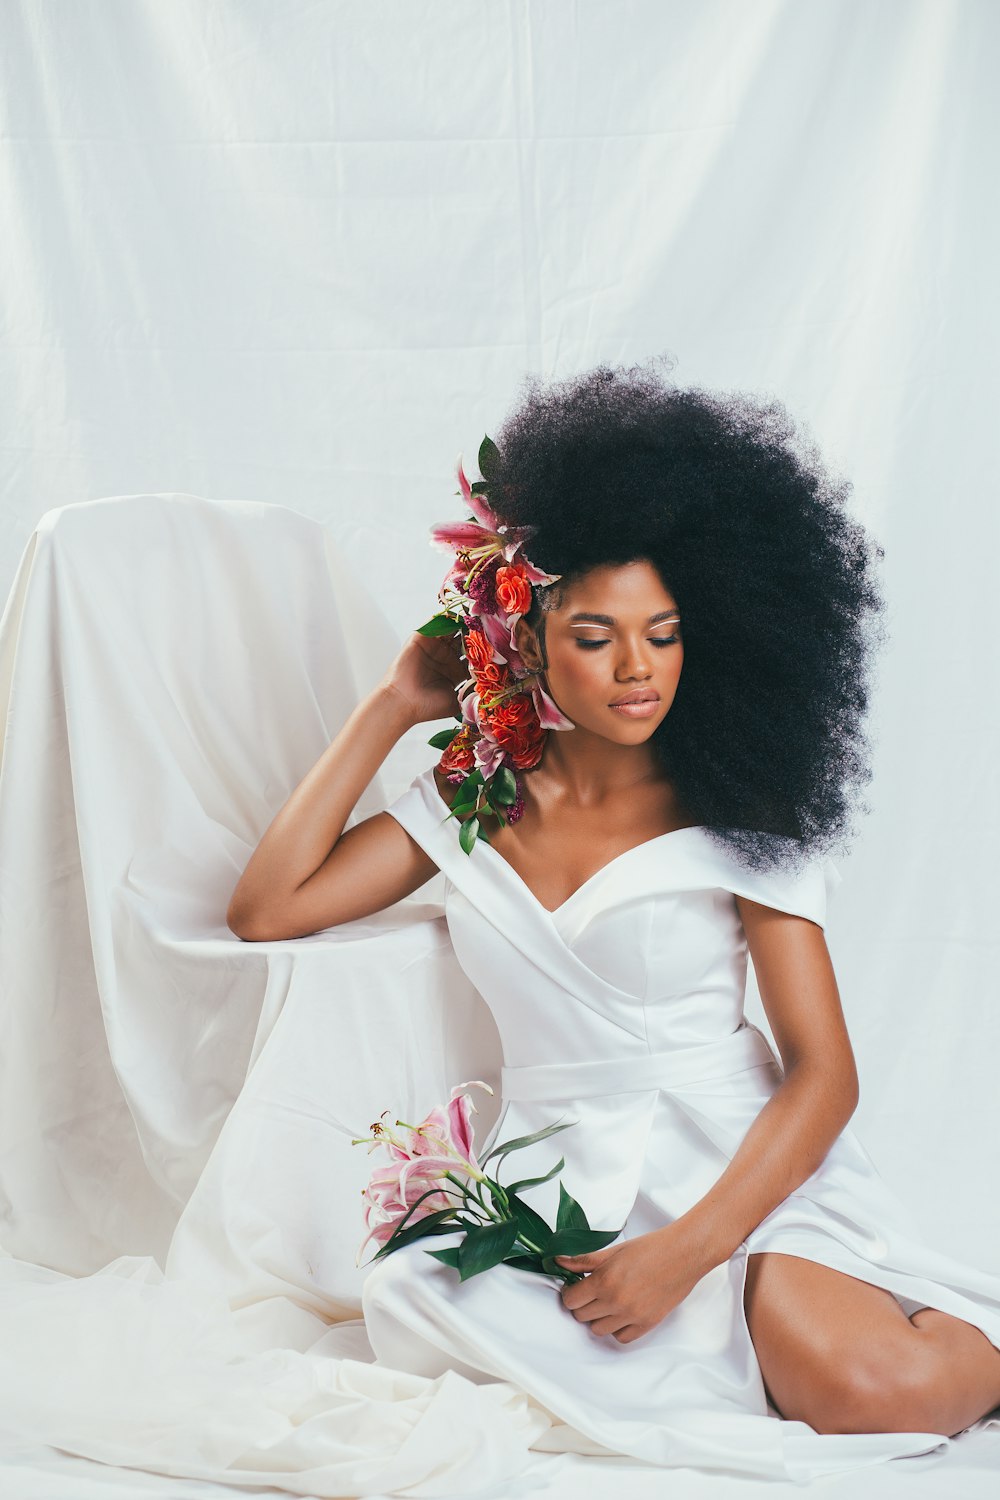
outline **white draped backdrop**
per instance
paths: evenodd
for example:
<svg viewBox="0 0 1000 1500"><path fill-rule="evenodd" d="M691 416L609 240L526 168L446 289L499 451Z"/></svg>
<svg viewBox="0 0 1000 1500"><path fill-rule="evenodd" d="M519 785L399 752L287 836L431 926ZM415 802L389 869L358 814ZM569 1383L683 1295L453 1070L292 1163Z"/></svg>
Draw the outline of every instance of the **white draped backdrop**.
<svg viewBox="0 0 1000 1500"><path fill-rule="evenodd" d="M855 1128L939 1248L995 1270L1000 1262L1000 992L997 929L1000 731L993 604L1000 539L994 463L999 8L989 0L435 0L269 0L5 0L0 6L0 598L8 597L0 639L0 1254L77 1278L136 1256L229 1301L246 1349L315 1351L317 1328L358 1314L357 1195L369 1163L345 1139L387 1105L432 1103L446 1086L496 1065L495 1037L448 949L436 881L391 913L292 944L240 945L224 927L225 901L257 837L413 626L428 617L447 559L425 545L429 523L459 514L452 464L498 426L528 371L549 377L672 353L676 382L776 394L810 429L884 549L889 637L871 720L874 774L827 931L863 1079ZM224 1496L207 1459L200 1479L148 1475L107 1435L102 1464L45 1450L1 1411L0 1497ZM541 1455L536 1472L548 1493L736 1494L726 1479ZM357 816L378 810L428 761L427 727L407 736L363 797ZM851 1477L853 1495L939 1494L933 1458ZM995 1487L1000 1440L989 1435L949 1462L968 1497ZM233 1439L242 1484L294 1481ZM31 1331L31 1299L3 1305L0 1346ZM418 1494L419 1453L408 1470L379 1472L380 1486ZM472 1478L455 1470L439 1492L472 1493Z"/></svg>

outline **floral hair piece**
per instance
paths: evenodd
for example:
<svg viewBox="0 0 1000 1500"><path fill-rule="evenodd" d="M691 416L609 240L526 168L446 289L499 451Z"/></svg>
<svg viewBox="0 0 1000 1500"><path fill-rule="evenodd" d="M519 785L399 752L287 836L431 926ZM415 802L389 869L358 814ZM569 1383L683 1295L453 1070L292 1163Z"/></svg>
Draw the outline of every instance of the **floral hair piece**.
<svg viewBox="0 0 1000 1500"><path fill-rule="evenodd" d="M519 772L534 768L541 758L546 730L574 729L574 722L563 715L521 656L514 641L516 622L532 608L532 587L554 583L562 576L537 569L524 554L523 544L538 528L502 525L487 498L490 475L499 453L487 435L480 446L478 460L482 479L469 484L460 455L456 465L460 491L472 516L467 520L434 524L430 544L456 554L437 596L443 608L417 630L426 636L462 635L462 653L471 674L457 686L462 726L436 733L427 743L443 751L437 767L458 790L449 816L471 814L460 826L459 843L465 853L470 855L477 839L484 836L482 816L495 816L501 824L517 821L524 811Z"/></svg>

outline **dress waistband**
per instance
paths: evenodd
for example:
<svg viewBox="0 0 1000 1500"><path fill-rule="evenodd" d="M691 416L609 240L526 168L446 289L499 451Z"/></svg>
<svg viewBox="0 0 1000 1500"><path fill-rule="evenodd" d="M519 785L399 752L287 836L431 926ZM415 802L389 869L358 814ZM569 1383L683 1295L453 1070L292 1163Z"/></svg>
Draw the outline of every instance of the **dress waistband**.
<svg viewBox="0 0 1000 1500"><path fill-rule="evenodd" d="M501 1095L506 1100L561 1100L657 1089L665 1091L727 1077L777 1060L762 1032L747 1022L736 1031L714 1042L684 1046L664 1052L572 1063L557 1063L501 1068Z"/></svg>

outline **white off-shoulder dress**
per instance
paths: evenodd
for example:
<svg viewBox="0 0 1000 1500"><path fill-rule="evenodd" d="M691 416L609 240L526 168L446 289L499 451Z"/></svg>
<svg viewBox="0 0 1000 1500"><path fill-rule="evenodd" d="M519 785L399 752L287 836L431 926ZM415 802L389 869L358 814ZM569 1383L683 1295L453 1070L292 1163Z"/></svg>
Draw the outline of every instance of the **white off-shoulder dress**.
<svg viewBox="0 0 1000 1500"><path fill-rule="evenodd" d="M597 1229L622 1229L625 1240L671 1222L695 1204L716 1181L783 1075L765 1036L743 1016L748 949L735 898L738 894L822 925L840 873L826 856L790 872L752 873L702 827L683 828L649 840L609 862L552 912L544 907L505 859L481 840L467 856L429 768L387 809L445 873L447 923L457 960L496 1018L504 1055L500 1117L480 1149L564 1120L574 1125L512 1156L518 1180L543 1174L563 1155L562 1180ZM502 1264L465 1282L426 1251L459 1242L457 1234L414 1243L374 1264L362 1289L366 1329L379 1364L431 1377L452 1369L475 1381L511 1381L559 1421L577 1451L610 1451L660 1465L702 1467L793 1481L927 1451L947 1440L925 1433L819 1435L803 1422L781 1420L769 1405L745 1317L743 1295L748 1253L775 1251L808 1259L891 1291L908 1314L926 1305L968 1320L1000 1348L1000 1277L960 1263L927 1245L849 1127L817 1170L758 1225L728 1261L715 1268L650 1332L629 1344L597 1337L560 1302L558 1282ZM558 1178L523 1194L550 1223L555 1223Z"/></svg>

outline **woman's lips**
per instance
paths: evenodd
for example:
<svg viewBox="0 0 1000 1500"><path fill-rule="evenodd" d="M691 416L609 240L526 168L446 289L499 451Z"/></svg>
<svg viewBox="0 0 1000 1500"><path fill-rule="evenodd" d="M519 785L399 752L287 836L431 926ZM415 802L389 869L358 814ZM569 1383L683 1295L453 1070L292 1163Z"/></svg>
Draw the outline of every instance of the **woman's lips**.
<svg viewBox="0 0 1000 1500"><path fill-rule="evenodd" d="M613 710L624 716L639 718L645 718L655 715L661 705L658 697L639 702L618 703L609 705Z"/></svg>

